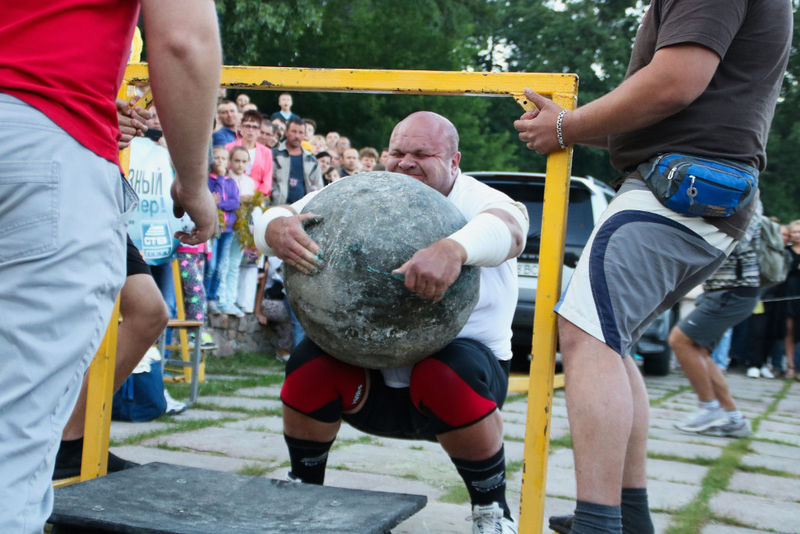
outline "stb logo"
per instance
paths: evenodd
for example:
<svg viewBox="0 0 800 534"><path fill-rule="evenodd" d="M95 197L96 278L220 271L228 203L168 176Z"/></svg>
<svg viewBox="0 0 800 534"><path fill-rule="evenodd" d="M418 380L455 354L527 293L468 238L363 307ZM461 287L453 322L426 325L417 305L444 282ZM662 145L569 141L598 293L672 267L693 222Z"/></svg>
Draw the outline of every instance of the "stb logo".
<svg viewBox="0 0 800 534"><path fill-rule="evenodd" d="M169 233L169 228L166 221L160 221L156 222L148 222L142 223L142 250L145 260L154 260L168 257L172 251L172 237Z"/></svg>

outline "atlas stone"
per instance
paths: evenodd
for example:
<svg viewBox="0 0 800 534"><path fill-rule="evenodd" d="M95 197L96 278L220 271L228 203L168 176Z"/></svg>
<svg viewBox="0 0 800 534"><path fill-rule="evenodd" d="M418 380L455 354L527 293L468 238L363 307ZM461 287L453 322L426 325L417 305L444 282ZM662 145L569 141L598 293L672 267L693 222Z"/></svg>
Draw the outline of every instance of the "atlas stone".
<svg viewBox="0 0 800 534"><path fill-rule="evenodd" d="M437 191L408 176L382 171L375 171L351 176L328 185L305 206L303 213L315 213L321 217L318 223L307 223L306 232L320 247L324 264L316 274L307 275L289 267L285 274L286 291L291 305L308 337L331 355L348 363L374 369L400 367L410 365L435 352L454 339L466 322L479 297L480 272L478 267L463 266L459 277L439 302L423 299L407 289L402 280L391 273L412 257L414 253L451 234L467 223L456 207Z"/></svg>

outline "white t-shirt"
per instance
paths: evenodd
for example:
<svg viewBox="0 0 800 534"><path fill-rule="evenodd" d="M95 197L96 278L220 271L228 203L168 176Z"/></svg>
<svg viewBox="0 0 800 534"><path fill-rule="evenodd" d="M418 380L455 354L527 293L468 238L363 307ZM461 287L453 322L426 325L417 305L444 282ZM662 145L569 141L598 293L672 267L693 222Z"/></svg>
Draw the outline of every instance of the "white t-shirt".
<svg viewBox="0 0 800 534"><path fill-rule="evenodd" d="M229 176L235 181L239 189L240 198L243 196L249 196L254 195L255 189L255 182L250 176L246 175L236 175L232 173Z"/></svg>

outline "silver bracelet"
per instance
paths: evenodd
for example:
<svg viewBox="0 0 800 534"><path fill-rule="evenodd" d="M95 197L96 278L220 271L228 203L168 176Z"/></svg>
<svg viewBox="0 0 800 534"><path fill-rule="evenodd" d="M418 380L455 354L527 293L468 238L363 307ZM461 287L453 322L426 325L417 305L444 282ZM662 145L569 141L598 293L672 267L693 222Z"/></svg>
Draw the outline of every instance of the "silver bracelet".
<svg viewBox="0 0 800 534"><path fill-rule="evenodd" d="M566 150L568 147L564 142L562 128L563 117L567 114L568 110L562 109L558 114L556 126L557 138L559 145L562 150Z"/></svg>

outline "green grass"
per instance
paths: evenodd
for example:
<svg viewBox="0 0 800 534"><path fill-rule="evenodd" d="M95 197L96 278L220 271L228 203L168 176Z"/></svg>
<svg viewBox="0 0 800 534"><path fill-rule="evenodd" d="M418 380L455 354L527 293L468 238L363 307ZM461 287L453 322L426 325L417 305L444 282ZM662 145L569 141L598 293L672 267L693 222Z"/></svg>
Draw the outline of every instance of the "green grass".
<svg viewBox="0 0 800 534"><path fill-rule="evenodd" d="M515 473L522 470L524 462L519 460L514 461L508 461L506 465L506 471L507 475Z"/></svg>
<svg viewBox="0 0 800 534"><path fill-rule="evenodd" d="M438 500L442 502L457 504L467 503L471 501L466 487L463 483L459 482L458 483L454 483L448 487Z"/></svg>
<svg viewBox="0 0 800 534"><path fill-rule="evenodd" d="M122 439L114 439L110 440L110 446L114 447L137 444L145 440L168 434L174 434L180 432L196 430L208 427L220 425L224 423L235 421L235 418L221 418L219 419L202 419L179 421L172 424L165 428L157 429L128 436ZM164 419L170 416L163 416L156 421L166 420Z"/></svg>
<svg viewBox="0 0 800 534"><path fill-rule="evenodd" d="M212 403L199 402L192 406L193 409L200 409L212 411L221 411L239 413L246 415L259 417L270 416L281 416L282 412L282 408L278 407L274 408L258 408L254 409L241 407L229 406L223 406Z"/></svg>
<svg viewBox="0 0 800 534"><path fill-rule="evenodd" d="M274 386L283 382L283 375L270 374L266 375L250 375L241 379L227 380L207 380L198 386L199 397L205 396L224 395L231 394L242 388ZM184 399L189 397L191 385L187 383L166 383L166 388L174 398Z"/></svg>
<svg viewBox="0 0 800 534"><path fill-rule="evenodd" d="M740 465L736 468L740 471L753 474L759 474L800 480L800 476L794 473L757 466Z"/></svg>
<svg viewBox="0 0 800 534"><path fill-rule="evenodd" d="M276 360L273 355L258 353L238 353L225 357L210 357L206 359L206 373L226 375L248 375L253 368L266 369L273 371L283 379L285 364Z"/></svg>
<svg viewBox="0 0 800 534"><path fill-rule="evenodd" d="M716 461L717 459L700 457L689 458L677 455L668 454L664 453L648 452L647 457L650 459L656 459L679 462L702 466L712 466Z"/></svg>
<svg viewBox="0 0 800 534"><path fill-rule="evenodd" d="M555 450L572 447L572 441L571 436L572 435L568 434L561 437L550 440L550 448L551 452Z"/></svg>
<svg viewBox="0 0 800 534"><path fill-rule="evenodd" d="M358 444L371 444L373 441L372 437L368 435L364 435L359 437L355 439L336 439L332 448L337 449L351 445Z"/></svg>
<svg viewBox="0 0 800 534"><path fill-rule="evenodd" d="M236 472L238 474L259 477L263 476L271 471L275 468L268 466L256 464L247 464Z"/></svg>
<svg viewBox="0 0 800 534"><path fill-rule="evenodd" d="M750 451L751 437L732 440L722 451L721 455L710 463L708 471L701 483L701 490L692 502L675 512L673 521L669 526L666 534L700 534L703 528L713 516L710 506L710 501L713 496L727 487L732 476L741 466L741 458ZM779 402L785 397L790 384L783 387L763 413L752 421L753 431L756 432L761 421L775 411Z"/></svg>
<svg viewBox="0 0 800 534"><path fill-rule="evenodd" d="M527 398L527 394L525 393L513 393L508 395L507 396L504 403L505 404L506 404L522 399Z"/></svg>
<svg viewBox="0 0 800 534"><path fill-rule="evenodd" d="M759 437L754 439L754 441L765 443L769 443L783 446L787 446L791 447L800 448L800 446L796 443L788 441L770 438L763 438ZM800 454L800 451L797 452Z"/></svg>
<svg viewBox="0 0 800 534"><path fill-rule="evenodd" d="M650 408L661 406L660 405L674 397L692 389L690 385L685 385L673 390L672 390L657 399L650 399Z"/></svg>

